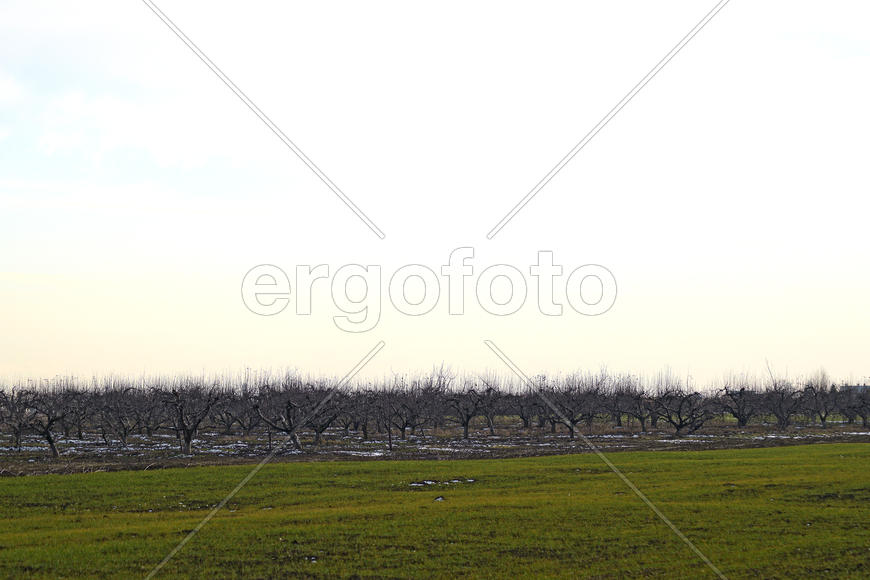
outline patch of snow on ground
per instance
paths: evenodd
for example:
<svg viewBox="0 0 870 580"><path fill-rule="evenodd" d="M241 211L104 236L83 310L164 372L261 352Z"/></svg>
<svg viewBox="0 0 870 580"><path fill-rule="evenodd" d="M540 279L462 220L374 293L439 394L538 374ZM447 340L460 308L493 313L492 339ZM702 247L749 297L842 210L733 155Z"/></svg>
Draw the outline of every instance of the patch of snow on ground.
<svg viewBox="0 0 870 580"><path fill-rule="evenodd" d="M381 451L362 451L344 450L334 451L337 453L355 456L373 457L377 457L385 455L385 452Z"/></svg>

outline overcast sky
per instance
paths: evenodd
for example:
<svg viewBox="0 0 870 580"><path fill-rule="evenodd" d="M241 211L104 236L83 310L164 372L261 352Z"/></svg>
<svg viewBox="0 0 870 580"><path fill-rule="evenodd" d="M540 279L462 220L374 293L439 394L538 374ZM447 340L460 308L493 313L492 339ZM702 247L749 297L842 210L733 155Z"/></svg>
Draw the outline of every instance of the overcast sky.
<svg viewBox="0 0 870 580"><path fill-rule="evenodd" d="M865 2L732 1L491 241L485 235L713 6L713 2L202 2L163 0L157 4L386 234L383 240L374 235L142 2L6 1L0 7L0 375L9 377L118 372L236 371L245 367L288 367L341 375L381 339L387 346L364 372L376 376L445 362L458 370L502 369L482 340L491 339L528 372L599 368L649 373L666 367L703 385L730 371L789 373L793 378L823 366L836 378L865 381L870 372L870 325L867 210L870 113L870 9ZM274 316L257 316L246 309L239 292L246 271L266 262L293 273L297 265L381 265L383 297L376 326L367 332L347 333L337 328L328 282L313 287L311 316L296 316L293 306ZM404 264L423 264L436 273L458 247L474 247L474 277L492 264L512 264L529 278L529 298L514 316L492 316L474 303L474 278L469 279L465 316L449 315L445 282L437 305L425 316L405 317L388 302L390 275ZM560 317L539 313L531 267L543 249L567 272L585 264L605 265L618 283L618 297L609 312L591 318L566 307Z"/></svg>

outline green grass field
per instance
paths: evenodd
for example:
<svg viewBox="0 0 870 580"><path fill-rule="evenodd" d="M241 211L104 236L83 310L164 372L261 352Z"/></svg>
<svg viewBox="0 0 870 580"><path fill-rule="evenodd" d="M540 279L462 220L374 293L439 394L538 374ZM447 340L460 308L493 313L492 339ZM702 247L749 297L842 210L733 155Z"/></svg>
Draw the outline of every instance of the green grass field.
<svg viewBox="0 0 870 580"><path fill-rule="evenodd" d="M594 455L574 455L520 459L449 461L360 461L289 463L268 465L165 567L158 577L244 578L459 577L713 577L708 568ZM779 448L711 451L614 453L608 456L726 575L732 578L867 578L870 571L870 446L859 444L822 444ZM0 574L5 577L142 577L150 571L250 469L250 465L0 479ZM446 485L410 486L423 479L462 482Z"/></svg>

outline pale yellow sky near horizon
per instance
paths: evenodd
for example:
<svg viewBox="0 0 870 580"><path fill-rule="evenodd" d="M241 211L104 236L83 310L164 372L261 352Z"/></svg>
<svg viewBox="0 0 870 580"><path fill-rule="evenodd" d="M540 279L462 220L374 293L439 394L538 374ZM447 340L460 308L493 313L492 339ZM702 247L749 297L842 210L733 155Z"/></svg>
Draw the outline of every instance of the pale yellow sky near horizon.
<svg viewBox="0 0 870 580"><path fill-rule="evenodd" d="M490 338L530 374L600 368L651 375L664 367L703 386L732 371L766 376L767 367L796 378L823 366L837 381L870 381L870 281L866 222L870 40L864 30L869 8L858 2L729 3L496 238L485 235L709 9L695 2L541 3L537 5L446 2L435 11L398 2L294 4L162 2L169 15L386 234L379 240L146 8L130 3L97 3L87 9L54 3L12 1L0 10L0 377L238 371L252 366L341 376L381 339L387 344L360 376L380 377L446 363L459 372L507 371L482 342ZM275 264L291 274L297 265L381 265L382 273L379 323L366 333L341 332L327 284L314 287L312 315L296 316L293 305L274 317L257 316L246 309L239 294L244 274L257 264ZM585 263L607 266L619 289L613 308L600 316L582 316L566 305L562 317L538 313L532 267L540 250L550 250L566 274ZM445 279L433 312L415 317L399 314L386 296L391 274L406 264L423 264L437 274L456 247L474 248L464 316L449 315ZM513 316L490 316L474 302L474 279L494 264L511 264L525 275L530 290L524 307Z"/></svg>

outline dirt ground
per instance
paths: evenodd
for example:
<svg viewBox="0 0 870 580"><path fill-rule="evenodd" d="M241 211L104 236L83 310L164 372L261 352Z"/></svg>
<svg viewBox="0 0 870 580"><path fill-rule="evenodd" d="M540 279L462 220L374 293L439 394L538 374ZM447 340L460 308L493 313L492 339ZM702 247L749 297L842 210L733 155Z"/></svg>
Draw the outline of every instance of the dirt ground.
<svg viewBox="0 0 870 580"><path fill-rule="evenodd" d="M337 460L506 458L592 452L589 443L606 452L652 450L698 450L766 447L800 444L844 442L870 442L870 432L857 425L834 423L823 429L817 426L795 426L786 431L776 431L771 426L761 425L739 428L729 424L712 425L695 434L677 438L664 429L642 433L635 429L599 425L572 440L564 429L552 434L549 430L525 429L511 424L498 426L493 436L485 427L474 430L466 441L458 429L424 430L423 434L408 434L404 441L394 434L391 450L386 434L370 433L368 440L358 433L333 429L324 434L320 444L314 445L310 437L302 437L303 451L295 450L280 437L274 435L271 445L266 434L246 437L205 432L195 441L193 455L181 454L174 433L161 433L148 437L141 435L131 436L126 447L115 441L106 442L97 436L82 439L66 438L59 442L60 457L52 459L46 444L34 435L26 437L19 452L6 440L0 440L0 476L152 469L206 465L257 463L275 451L272 461L333 461Z"/></svg>

